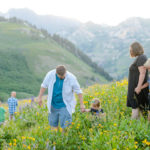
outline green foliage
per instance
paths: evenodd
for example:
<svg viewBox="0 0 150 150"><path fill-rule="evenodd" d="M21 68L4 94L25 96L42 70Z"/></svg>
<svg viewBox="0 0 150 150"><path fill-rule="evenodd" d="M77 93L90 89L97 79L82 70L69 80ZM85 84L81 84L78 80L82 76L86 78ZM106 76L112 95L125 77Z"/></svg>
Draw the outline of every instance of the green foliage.
<svg viewBox="0 0 150 150"><path fill-rule="evenodd" d="M1 85L0 86L0 91L4 92L3 93L3 94L1 93L1 97L6 99L7 97L8 99L8 95L9 93L10 96L11 91L15 90L16 91L18 92L24 92L32 94L37 94L37 93L39 90L39 83L37 78L35 78L35 76L31 71L27 64L26 60L21 51L13 50L11 51L1 51L0 60L0 71L1 69L0 76L1 76L0 81ZM18 99L19 97L20 99L22 94L20 93L20 95L18 95ZM8 94L6 94L5 95L6 91ZM31 82L32 84L32 85L30 84ZM24 94L23 96L25 96Z"/></svg>
<svg viewBox="0 0 150 150"><path fill-rule="evenodd" d="M4 92L0 92L0 101L2 102L6 101L9 97L9 95L8 94Z"/></svg>

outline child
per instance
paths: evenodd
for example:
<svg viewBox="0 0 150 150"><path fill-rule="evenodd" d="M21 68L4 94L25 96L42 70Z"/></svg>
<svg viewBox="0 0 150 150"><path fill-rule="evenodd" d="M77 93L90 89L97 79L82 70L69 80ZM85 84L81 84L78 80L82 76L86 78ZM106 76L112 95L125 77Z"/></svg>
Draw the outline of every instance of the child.
<svg viewBox="0 0 150 150"><path fill-rule="evenodd" d="M144 67L150 71L150 59L148 59L144 65ZM142 89L147 87L150 86L150 78L149 78L147 83L145 83L142 87Z"/></svg>
<svg viewBox="0 0 150 150"><path fill-rule="evenodd" d="M144 65L144 67L150 71L150 59L148 59ZM143 89L149 86L150 87L150 78L148 79L148 82L143 85L142 88ZM150 108L149 108L149 111L148 111L148 120L150 121ZM150 92L148 96L149 105L150 105ZM149 106L150 107L150 106Z"/></svg>
<svg viewBox="0 0 150 150"><path fill-rule="evenodd" d="M10 114L9 119L12 120L13 119L14 121L15 117L16 107L18 106L18 102L16 98L16 92L11 92L11 98L8 99L9 113Z"/></svg>
<svg viewBox="0 0 150 150"><path fill-rule="evenodd" d="M6 112L4 108L2 107L1 106L1 101L0 103L0 126L4 123L5 119L5 112Z"/></svg>
<svg viewBox="0 0 150 150"><path fill-rule="evenodd" d="M95 115L101 118L106 116L106 115L103 110L103 109L100 108L100 102L98 98L96 98L92 100L92 104L90 109L85 109L85 112L91 112L92 115Z"/></svg>

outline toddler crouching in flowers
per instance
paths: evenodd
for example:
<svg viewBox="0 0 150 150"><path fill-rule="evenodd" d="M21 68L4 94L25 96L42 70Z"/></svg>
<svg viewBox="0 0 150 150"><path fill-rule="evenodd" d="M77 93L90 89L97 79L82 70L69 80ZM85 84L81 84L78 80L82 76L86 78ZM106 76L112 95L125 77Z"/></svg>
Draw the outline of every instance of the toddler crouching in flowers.
<svg viewBox="0 0 150 150"><path fill-rule="evenodd" d="M103 110L100 106L101 106L100 103L99 99L97 98L96 98L92 100L91 108L89 109L85 109L85 112L91 112L91 114L97 116L99 118L104 118L106 116L106 112L105 114Z"/></svg>

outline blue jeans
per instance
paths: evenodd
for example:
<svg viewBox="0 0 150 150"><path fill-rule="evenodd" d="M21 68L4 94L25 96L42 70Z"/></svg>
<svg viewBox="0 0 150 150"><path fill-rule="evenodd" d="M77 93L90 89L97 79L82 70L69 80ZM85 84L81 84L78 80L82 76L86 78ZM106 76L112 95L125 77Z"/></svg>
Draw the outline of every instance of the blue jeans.
<svg viewBox="0 0 150 150"><path fill-rule="evenodd" d="M61 108L59 109L55 109L52 105L51 107L51 114L50 112L48 116L49 124L50 126L54 127L58 127L59 122L61 127L61 128L65 128L69 126L70 125L72 121L72 117L69 113L66 107Z"/></svg>

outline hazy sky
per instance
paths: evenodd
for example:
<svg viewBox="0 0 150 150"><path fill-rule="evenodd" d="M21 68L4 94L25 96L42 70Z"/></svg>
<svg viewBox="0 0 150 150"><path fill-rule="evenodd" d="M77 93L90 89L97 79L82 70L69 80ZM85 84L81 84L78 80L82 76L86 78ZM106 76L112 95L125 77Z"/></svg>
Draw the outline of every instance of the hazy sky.
<svg viewBox="0 0 150 150"><path fill-rule="evenodd" d="M133 17L137 17L150 18L150 0L0 0L0 12L7 12L8 9L13 8L27 8L31 9L37 13L38 14L49 14L58 16L62 16L79 20L83 22L92 21L96 23L101 24L116 25L121 22L128 18Z"/></svg>

